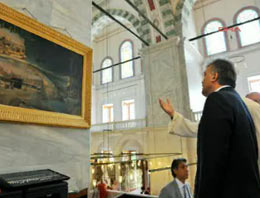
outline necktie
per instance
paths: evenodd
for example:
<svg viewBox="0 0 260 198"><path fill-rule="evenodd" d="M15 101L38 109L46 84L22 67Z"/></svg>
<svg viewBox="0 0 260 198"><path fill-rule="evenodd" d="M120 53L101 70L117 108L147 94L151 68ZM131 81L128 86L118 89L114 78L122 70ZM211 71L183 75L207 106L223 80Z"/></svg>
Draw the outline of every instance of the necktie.
<svg viewBox="0 0 260 198"><path fill-rule="evenodd" d="M190 198L189 191L188 193L187 185L184 185L183 188L184 195L183 193L184 197L185 198Z"/></svg>

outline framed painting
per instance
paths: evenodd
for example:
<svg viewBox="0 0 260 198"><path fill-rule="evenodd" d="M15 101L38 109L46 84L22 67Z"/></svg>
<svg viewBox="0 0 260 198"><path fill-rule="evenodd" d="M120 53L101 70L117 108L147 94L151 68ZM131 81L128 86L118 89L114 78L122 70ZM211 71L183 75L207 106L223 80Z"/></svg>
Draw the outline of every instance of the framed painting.
<svg viewBox="0 0 260 198"><path fill-rule="evenodd" d="M90 128L91 94L92 54L92 50L80 43L12 9L1 3L0 4L0 121L10 121L68 127L86 128Z"/></svg>

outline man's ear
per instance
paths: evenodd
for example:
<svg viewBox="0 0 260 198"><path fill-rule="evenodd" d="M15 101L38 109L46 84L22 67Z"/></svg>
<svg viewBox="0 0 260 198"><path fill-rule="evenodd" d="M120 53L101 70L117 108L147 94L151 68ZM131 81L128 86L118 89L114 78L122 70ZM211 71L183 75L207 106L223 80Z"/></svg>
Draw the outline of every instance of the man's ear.
<svg viewBox="0 0 260 198"><path fill-rule="evenodd" d="M215 71L212 75L212 82L216 82L218 79L218 73L216 72Z"/></svg>
<svg viewBox="0 0 260 198"><path fill-rule="evenodd" d="M177 169L173 169L173 171L175 174L176 176L176 173Z"/></svg>

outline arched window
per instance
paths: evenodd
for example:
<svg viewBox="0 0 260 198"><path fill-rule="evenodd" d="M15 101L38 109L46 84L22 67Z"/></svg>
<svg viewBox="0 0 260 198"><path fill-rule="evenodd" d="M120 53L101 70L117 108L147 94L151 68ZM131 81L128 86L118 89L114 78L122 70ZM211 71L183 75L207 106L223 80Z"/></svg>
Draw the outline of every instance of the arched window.
<svg viewBox="0 0 260 198"><path fill-rule="evenodd" d="M101 75L101 83L103 84L107 83L112 82L113 78L112 79L113 74L112 72L112 68L107 68L109 69L102 70ZM102 66L100 67L105 68L112 65L112 59L110 58L105 58L102 63Z"/></svg>
<svg viewBox="0 0 260 198"><path fill-rule="evenodd" d="M215 33L205 37L204 39L205 45L206 54L209 55L211 55L227 51L227 46L226 42L225 33L224 31L220 31L217 33ZM203 31L204 34L210 33L216 31L217 31L222 28L225 27L223 23L219 20L211 20L204 26Z"/></svg>
<svg viewBox="0 0 260 198"><path fill-rule="evenodd" d="M133 45L131 41L125 41L121 44L120 49L120 62L122 62L133 58ZM133 61L131 61L121 64L121 79L130 77L134 75Z"/></svg>
<svg viewBox="0 0 260 198"><path fill-rule="evenodd" d="M260 21L258 20L251 22L238 26L239 27L239 31L237 33L240 46L245 46L259 42L260 42ZM243 9L236 14L235 17L235 23L242 23L255 18L259 17L259 14L256 9L250 8L246 8L248 9Z"/></svg>

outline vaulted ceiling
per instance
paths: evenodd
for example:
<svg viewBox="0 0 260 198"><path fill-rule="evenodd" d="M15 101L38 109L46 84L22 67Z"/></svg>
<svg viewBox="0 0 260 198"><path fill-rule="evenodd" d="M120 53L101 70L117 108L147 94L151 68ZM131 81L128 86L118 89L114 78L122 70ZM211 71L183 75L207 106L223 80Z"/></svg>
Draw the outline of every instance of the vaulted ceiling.
<svg viewBox="0 0 260 198"><path fill-rule="evenodd" d="M190 17L190 14L196 1L196 0L131 0L132 3L159 28L163 33L169 37L181 34L181 25L186 23L186 19ZM152 42L151 31L154 31L148 23L124 0L95 0L93 1L112 15L121 22L125 24L139 34L143 38L149 42ZM109 31L114 31L113 28L120 28L120 25L114 25L114 21L107 17L101 12L93 6L92 13L92 38L100 37L101 36L108 32L103 29L110 26ZM216 1L220 0L197 0L199 1L196 5L202 3ZM158 34L155 30L154 35Z"/></svg>

